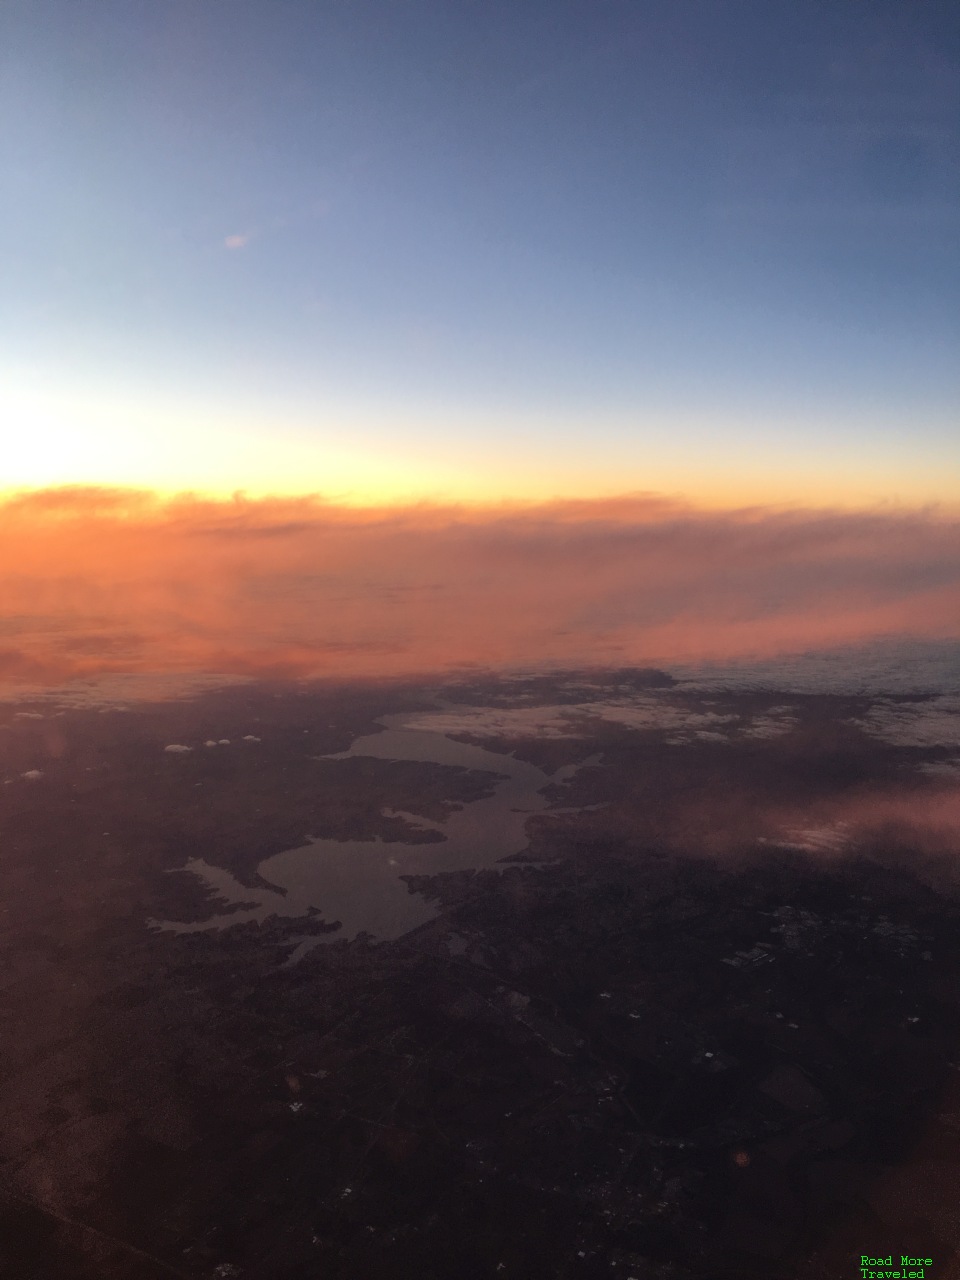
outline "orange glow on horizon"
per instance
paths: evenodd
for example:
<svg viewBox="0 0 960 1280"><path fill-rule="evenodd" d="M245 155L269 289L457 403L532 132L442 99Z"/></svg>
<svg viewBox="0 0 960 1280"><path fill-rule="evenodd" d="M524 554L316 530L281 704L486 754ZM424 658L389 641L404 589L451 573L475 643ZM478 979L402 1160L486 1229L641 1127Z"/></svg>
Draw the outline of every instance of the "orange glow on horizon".
<svg viewBox="0 0 960 1280"><path fill-rule="evenodd" d="M207 671L256 676L385 676L439 672L461 667L627 665L772 656L899 635L944 638L960 633L960 520L951 512L897 508L851 511L758 507L718 511L659 495L490 505L336 506L313 497L215 500L186 494L167 500L150 491L78 487L20 492L0 504L0 581L6 635L0 646L0 679L46 684L109 672Z"/></svg>

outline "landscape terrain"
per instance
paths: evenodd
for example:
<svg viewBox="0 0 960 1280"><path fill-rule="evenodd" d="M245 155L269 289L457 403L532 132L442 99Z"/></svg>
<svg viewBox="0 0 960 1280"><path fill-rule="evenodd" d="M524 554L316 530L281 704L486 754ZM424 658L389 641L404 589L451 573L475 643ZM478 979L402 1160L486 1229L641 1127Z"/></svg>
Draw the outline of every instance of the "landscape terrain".
<svg viewBox="0 0 960 1280"><path fill-rule="evenodd" d="M0 1273L22 1280L234 1276L257 1280L489 1277L788 1278L824 1280L856 1275L861 1253L933 1256L935 1280L960 1275L960 883L957 876L957 692L948 680L935 690L816 692L817 681L734 680L632 668L363 683L238 681L145 696L135 680L90 681L3 704L0 735L0 815L4 833Z"/></svg>

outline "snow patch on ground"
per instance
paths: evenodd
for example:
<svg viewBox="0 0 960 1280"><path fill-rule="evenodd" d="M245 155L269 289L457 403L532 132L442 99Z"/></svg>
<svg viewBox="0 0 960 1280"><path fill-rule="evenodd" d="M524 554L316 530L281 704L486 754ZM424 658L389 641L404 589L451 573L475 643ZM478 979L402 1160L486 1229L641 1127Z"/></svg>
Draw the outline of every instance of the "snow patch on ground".
<svg viewBox="0 0 960 1280"><path fill-rule="evenodd" d="M510 738L536 737L551 738L589 738L596 728L589 722L599 720L638 730L660 730L673 734L671 741L690 741L698 733L738 720L738 716L696 711L649 697L626 700L601 700L573 704L526 707L485 707L461 706L413 715L405 722L407 727L449 735L467 733L485 737L500 736Z"/></svg>
<svg viewBox="0 0 960 1280"><path fill-rule="evenodd" d="M865 732L892 745L920 747L960 747L960 694L950 693L914 702L896 702L880 700L861 718L852 722Z"/></svg>
<svg viewBox="0 0 960 1280"><path fill-rule="evenodd" d="M952 779L960 779L960 755L943 760L924 762L916 766L917 771L931 776Z"/></svg>
<svg viewBox="0 0 960 1280"><path fill-rule="evenodd" d="M596 721L618 725L631 730L665 732L670 745L685 745L694 741L729 742L731 732L753 738L772 738L791 731L796 722L792 707L775 707L766 713L747 719L735 714L695 709L664 697L642 694L629 697L601 699L570 704L530 706L456 706L410 716L405 722L407 727L449 735L470 734L482 737L575 739L592 737L596 730Z"/></svg>

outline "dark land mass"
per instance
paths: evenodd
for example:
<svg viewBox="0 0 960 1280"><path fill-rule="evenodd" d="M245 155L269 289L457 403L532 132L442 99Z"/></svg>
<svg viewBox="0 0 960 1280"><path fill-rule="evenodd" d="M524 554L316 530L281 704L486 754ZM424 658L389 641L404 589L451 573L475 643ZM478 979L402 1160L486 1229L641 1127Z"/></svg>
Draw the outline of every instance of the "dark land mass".
<svg viewBox="0 0 960 1280"><path fill-rule="evenodd" d="M759 716L789 700L793 727L776 737L672 742L663 730L630 730L597 720L586 737L483 740L549 771L604 753L556 791L556 807L604 806L531 818L529 851L494 868L408 878L408 888L436 904L436 918L396 941L334 940L285 966L300 937L335 925L317 915L180 935L148 927L150 919L203 920L224 908L183 864L200 857L256 890L261 861L314 835L341 839L436 840L383 811L400 810L434 821L490 792L490 774L414 761L317 760L376 730L379 715L433 707L435 688L291 688L257 685L129 711L66 710L39 703L5 708L0 731L2 899L0 906L0 1275L16 1280L159 1280L163 1277L326 1280L634 1277L638 1280L838 1280L859 1275L860 1254L933 1257L932 1280L960 1277L960 903L950 838L886 822L852 848L816 855L771 839L773 817L897 794L922 802L944 784L915 770L942 750L884 744L855 727L870 699L772 694L710 695L709 713ZM570 702L569 674L508 685L478 677L441 691L445 699L474 706ZM608 680L666 696L697 714L707 704L655 673L618 673Z"/></svg>

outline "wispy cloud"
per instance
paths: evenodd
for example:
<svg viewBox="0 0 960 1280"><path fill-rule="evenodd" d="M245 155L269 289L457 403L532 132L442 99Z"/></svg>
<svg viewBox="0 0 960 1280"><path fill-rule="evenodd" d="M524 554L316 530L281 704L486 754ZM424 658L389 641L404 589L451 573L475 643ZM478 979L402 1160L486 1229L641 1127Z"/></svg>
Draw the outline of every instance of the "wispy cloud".
<svg viewBox="0 0 960 1280"><path fill-rule="evenodd" d="M50 680L88 673L205 670L235 674L370 675L439 671L476 663L483 666L663 663L771 655L903 635L943 638L960 633L960 519L934 511L703 510L654 496L486 509L428 506L358 510L333 506L315 498L215 502L187 497L164 503L143 492L70 489L25 493L0 504L0 590L6 618L0 672L13 679Z"/></svg>

